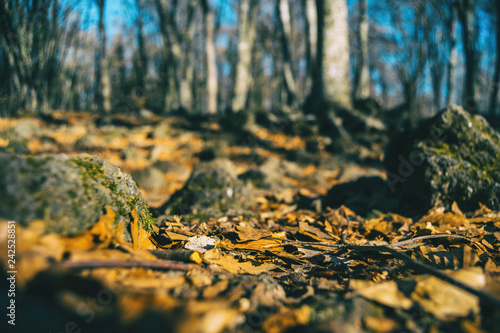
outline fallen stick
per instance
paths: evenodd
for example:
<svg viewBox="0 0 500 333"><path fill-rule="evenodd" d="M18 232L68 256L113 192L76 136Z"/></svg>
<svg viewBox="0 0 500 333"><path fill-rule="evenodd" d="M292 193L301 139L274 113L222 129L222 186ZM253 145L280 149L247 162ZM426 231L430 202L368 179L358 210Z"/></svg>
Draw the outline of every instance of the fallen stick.
<svg viewBox="0 0 500 333"><path fill-rule="evenodd" d="M59 270L60 269L65 270L69 269L74 270L79 270L101 268L146 268L158 270L182 270L187 271L195 265L182 263L161 261L138 260L130 261L114 260L104 261L100 260L98 261L68 261L62 262L51 267L51 269Z"/></svg>

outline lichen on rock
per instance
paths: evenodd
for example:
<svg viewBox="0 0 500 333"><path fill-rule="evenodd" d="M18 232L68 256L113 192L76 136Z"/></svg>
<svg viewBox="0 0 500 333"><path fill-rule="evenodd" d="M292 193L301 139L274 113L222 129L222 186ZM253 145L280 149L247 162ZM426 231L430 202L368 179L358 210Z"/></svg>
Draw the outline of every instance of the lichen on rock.
<svg viewBox="0 0 500 333"><path fill-rule="evenodd" d="M250 187L242 181L238 179L234 164L229 159L221 158L206 162L201 162L195 166L193 171L190 177L182 189L175 193L165 205L166 211L171 214L202 214L208 216L215 216L240 212L250 207L252 203L252 196Z"/></svg>
<svg viewBox="0 0 500 333"><path fill-rule="evenodd" d="M424 210L434 206L442 206L449 208L455 200L463 210L470 211L477 209L479 201L493 209L500 209L500 135L492 129L484 118L479 115L472 115L459 106L450 106L435 116L425 121L413 131L393 140L388 148L385 161L388 172L388 185L401 196L406 202L420 205Z"/></svg>
<svg viewBox="0 0 500 333"><path fill-rule="evenodd" d="M35 219L43 220L46 224L48 232L56 232L68 235L74 235L92 226L104 212L105 205L109 205L116 214L116 223L122 222L129 223L132 210L136 210L141 227L149 229L153 220L139 190L130 175L123 173L120 169L97 157L85 154L71 157L63 154L55 154L34 156L26 155L16 155L0 153L0 195L3 199L0 203L0 217L19 221L20 225L25 225Z"/></svg>

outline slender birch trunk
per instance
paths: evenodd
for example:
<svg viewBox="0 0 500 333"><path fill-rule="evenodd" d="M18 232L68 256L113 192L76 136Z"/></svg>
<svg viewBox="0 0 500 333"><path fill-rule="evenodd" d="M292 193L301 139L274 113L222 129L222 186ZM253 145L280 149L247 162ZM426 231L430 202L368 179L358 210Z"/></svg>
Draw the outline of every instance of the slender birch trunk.
<svg viewBox="0 0 500 333"><path fill-rule="evenodd" d="M233 112L237 112L241 111L245 108L247 101L248 93L251 81L250 69L252 52L256 31L255 20L256 10L257 12L256 0L242 0L240 4L240 15L239 36L237 48L237 58L236 71L234 87L234 95L231 106Z"/></svg>
<svg viewBox="0 0 500 333"><path fill-rule="evenodd" d="M367 0L359 0L359 12L360 20L358 29L356 32L356 37L358 44L359 50L358 63L356 67L356 75L354 93L354 98L358 100L366 99L370 97L370 76L368 60L368 51L369 49L368 42L369 25L367 9L368 10Z"/></svg>
<svg viewBox="0 0 500 333"><path fill-rule="evenodd" d="M218 105L217 106L218 91L218 87L216 55L216 50L214 40L214 14L208 0L201 0L203 12L205 43L207 74L206 88L207 90L207 111L209 114L213 114L217 113Z"/></svg>
<svg viewBox="0 0 500 333"><path fill-rule="evenodd" d="M283 60L283 80L286 93L286 104L291 107L295 104L296 98L296 86L292 66L292 56L290 47L292 36L290 16L289 0L278 0L277 5L278 20L282 36L281 40Z"/></svg>

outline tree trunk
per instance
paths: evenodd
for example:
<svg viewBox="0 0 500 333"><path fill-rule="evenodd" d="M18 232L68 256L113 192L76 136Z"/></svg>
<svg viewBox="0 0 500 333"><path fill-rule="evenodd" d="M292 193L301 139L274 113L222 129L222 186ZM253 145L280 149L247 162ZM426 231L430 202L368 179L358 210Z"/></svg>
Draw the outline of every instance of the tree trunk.
<svg viewBox="0 0 500 333"><path fill-rule="evenodd" d="M236 71L234 87L234 96L232 100L231 108L233 112L238 112L244 109L246 105L251 78L250 71L252 51L256 32L255 20L256 10L257 12L256 0L242 0L240 4L240 15L239 36L237 48L237 58Z"/></svg>
<svg viewBox="0 0 500 333"><path fill-rule="evenodd" d="M456 70L457 65L458 61L457 50L457 35L456 37L457 29L457 19L456 6L452 4L450 12L450 16L448 19L449 43L449 59L447 69L447 94L446 105L452 104L453 100L453 94L455 90Z"/></svg>
<svg viewBox="0 0 500 333"><path fill-rule="evenodd" d="M496 0L496 20L497 18L496 25L496 59L494 72L493 77L493 85L490 97L489 108L489 113L492 117L496 115L496 110L498 101L498 97L500 85L500 0Z"/></svg>
<svg viewBox="0 0 500 333"><path fill-rule="evenodd" d="M305 27L306 49L306 59L307 65L308 81L312 80L313 73L316 65L317 43L318 36L317 35L317 29L318 25L317 18L317 9L315 0L302 0L303 11L305 16Z"/></svg>
<svg viewBox="0 0 500 333"><path fill-rule="evenodd" d="M136 62L136 77L137 81L136 84L138 87L145 88L145 78L147 74L148 58L148 54L147 56L144 34L143 9L143 5L141 0L136 0L136 5L138 13L136 18L137 36L138 50L138 54Z"/></svg>
<svg viewBox="0 0 500 333"><path fill-rule="evenodd" d="M349 75L349 70L350 66L349 59L348 18L347 4L345 0L317 0L318 36L316 65L314 69L312 91L308 99L313 101L316 106L326 103L329 109L338 107L350 109L352 105L351 98L351 87ZM318 109L313 106L314 112L321 112L323 108Z"/></svg>
<svg viewBox="0 0 500 333"><path fill-rule="evenodd" d="M174 66L171 60L171 52L165 46L162 52L162 71L161 75L164 92L164 107L163 105L165 111L178 110L180 106L178 89L177 86L177 82L175 78L176 75ZM164 37L163 39L164 45L168 45Z"/></svg>
<svg viewBox="0 0 500 333"><path fill-rule="evenodd" d="M104 16L105 0L96 0L97 2L99 14L98 29L98 33L99 45L96 56L96 90L95 92L97 108L99 112L110 113L111 109L111 92L109 74L106 55L106 33L104 21Z"/></svg>
<svg viewBox="0 0 500 333"><path fill-rule="evenodd" d="M462 27L462 34L465 64L464 98L464 107L469 111L474 113L478 112L476 100L476 92L475 85L477 70L477 52L475 42L475 36L474 21L475 17L474 8L474 0L457 0L458 10L458 14Z"/></svg>
<svg viewBox="0 0 500 333"><path fill-rule="evenodd" d="M205 43L207 74L206 88L207 90L207 111L209 114L213 114L217 113L218 105L217 106L218 90L216 54L216 50L214 42L214 13L207 0L201 0L203 12Z"/></svg>
<svg viewBox="0 0 500 333"><path fill-rule="evenodd" d="M286 102L288 106L293 107L296 99L296 86L292 66L292 57L290 47L292 31L291 33L290 15L289 0L277 0L277 12L278 20L281 32L281 39L283 59L283 77L284 87L286 91Z"/></svg>
<svg viewBox="0 0 500 333"><path fill-rule="evenodd" d="M356 32L356 37L359 50L358 62L355 70L356 74L354 93L354 98L357 100L362 100L370 97L370 76L368 60L368 51L369 49L368 42L369 24L367 10L368 9L367 0L359 0L359 15L360 17L359 26Z"/></svg>
<svg viewBox="0 0 500 333"><path fill-rule="evenodd" d="M176 9L176 2L173 3L173 7L169 9L167 14L167 7L164 0L157 0L155 1L160 20L160 29L164 46L163 46L168 52L168 58L165 54L164 59L169 59L167 75L170 76L170 71L174 72L173 78L175 82L175 85L168 84L170 89L174 89L177 95L178 107L174 107L174 109L186 111L191 111L193 103L192 94L192 88L193 68L190 55L191 55L192 36L193 10L192 3L188 3L188 14L186 18L187 22L186 34L182 35L177 29L175 21ZM187 45L183 51L181 40Z"/></svg>

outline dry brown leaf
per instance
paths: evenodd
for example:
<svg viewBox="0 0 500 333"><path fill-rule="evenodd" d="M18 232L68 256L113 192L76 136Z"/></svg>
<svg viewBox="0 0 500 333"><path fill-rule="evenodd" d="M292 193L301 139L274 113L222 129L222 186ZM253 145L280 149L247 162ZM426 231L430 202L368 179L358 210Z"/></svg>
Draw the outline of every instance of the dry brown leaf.
<svg viewBox="0 0 500 333"><path fill-rule="evenodd" d="M255 265L250 262L240 262L236 259L229 255L223 255L216 249L212 249L205 252L204 257L204 261L210 264L214 264L220 266L229 272L235 274L245 274L245 273L254 275L269 271L273 269L277 268L277 266L271 263L265 262Z"/></svg>
<svg viewBox="0 0 500 333"><path fill-rule="evenodd" d="M176 328L175 332L188 332L211 333L215 333L227 331L232 331L231 329L238 324L244 321L244 317L240 315L239 311L229 307L228 302L203 302L191 301L186 306L186 310L192 313L191 315L180 321L180 325Z"/></svg>
<svg viewBox="0 0 500 333"><path fill-rule="evenodd" d="M228 286L229 285L228 280L221 280L207 287L203 290L203 297L209 299L214 298L218 296L222 293L227 290Z"/></svg>
<svg viewBox="0 0 500 333"><path fill-rule="evenodd" d="M418 282L411 296L413 300L417 301L425 310L435 316L438 320L449 321L468 316L470 314L479 314L479 299L475 296L449 283L443 281L433 276L418 281ZM483 289L486 284L486 278L484 273L481 268L475 267L451 272L447 272L454 278L476 289Z"/></svg>
<svg viewBox="0 0 500 333"><path fill-rule="evenodd" d="M278 251L282 251L283 249L282 244L279 240L267 239L260 239L258 240L245 242L243 243L238 243L234 245L235 250L236 249L251 249L260 251L269 250Z"/></svg>
<svg viewBox="0 0 500 333"><path fill-rule="evenodd" d="M106 205L106 214L102 215L99 220L90 230L86 231L79 235L74 237L69 237L65 239L66 241L67 250L70 251L75 249L80 250L88 250L98 246L103 248L108 246L115 235L114 228L114 223L116 215L110 207Z"/></svg>
<svg viewBox="0 0 500 333"><path fill-rule="evenodd" d="M395 281L387 281L381 283L373 284L363 288L355 290L354 294L360 295L365 298L393 308L402 309L408 310L413 304L413 301L405 296L399 289Z"/></svg>
<svg viewBox="0 0 500 333"><path fill-rule="evenodd" d="M242 242L254 240L258 240L267 237L271 235L271 232L263 229L257 229L249 227L240 226L236 226L235 228L238 236L238 242Z"/></svg>
<svg viewBox="0 0 500 333"><path fill-rule="evenodd" d="M365 327L374 332L381 333L386 333L393 332L399 329L399 324L395 321L391 319L387 318L379 317L366 316L363 320Z"/></svg>
<svg viewBox="0 0 500 333"><path fill-rule="evenodd" d="M298 325L305 325L309 323L312 311L310 307L306 305L304 305L297 309L292 309L284 308L278 313L273 314L268 317L263 324L262 329L267 333L279 333L287 331L290 328L294 327Z"/></svg>

